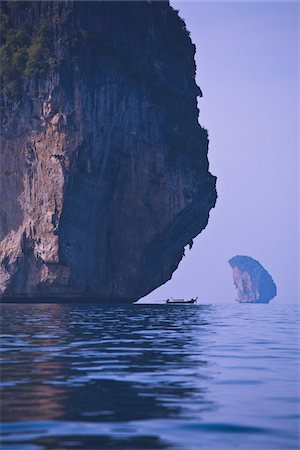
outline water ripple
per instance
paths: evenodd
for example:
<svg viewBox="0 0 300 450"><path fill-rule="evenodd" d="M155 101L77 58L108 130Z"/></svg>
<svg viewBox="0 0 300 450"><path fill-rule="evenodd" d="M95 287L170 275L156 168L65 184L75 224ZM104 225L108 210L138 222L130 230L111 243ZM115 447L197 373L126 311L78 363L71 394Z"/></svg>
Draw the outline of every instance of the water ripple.
<svg viewBox="0 0 300 450"><path fill-rule="evenodd" d="M2 305L2 357L1 361L2 413L2 450L91 449L99 448L138 449L160 449L164 448L230 450L237 447L241 450L274 450L299 449L299 370L296 359L299 355L298 342L297 312L294 307L244 305L174 307L139 305L114 307L94 305Z"/></svg>

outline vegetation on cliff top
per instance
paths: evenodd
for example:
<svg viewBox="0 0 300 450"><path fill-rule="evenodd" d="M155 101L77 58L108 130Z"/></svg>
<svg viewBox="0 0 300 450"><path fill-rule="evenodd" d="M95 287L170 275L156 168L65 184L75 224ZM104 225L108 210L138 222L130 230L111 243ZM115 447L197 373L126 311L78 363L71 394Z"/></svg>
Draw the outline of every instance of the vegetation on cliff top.
<svg viewBox="0 0 300 450"><path fill-rule="evenodd" d="M1 64L0 70L1 80L1 92L9 97L15 97L21 95L21 90L22 82L34 75L44 75L49 67L52 53L53 53L53 43L51 23L44 21L34 30L31 26L25 23L17 29L10 27L8 15L1 11L1 44L0 48Z"/></svg>

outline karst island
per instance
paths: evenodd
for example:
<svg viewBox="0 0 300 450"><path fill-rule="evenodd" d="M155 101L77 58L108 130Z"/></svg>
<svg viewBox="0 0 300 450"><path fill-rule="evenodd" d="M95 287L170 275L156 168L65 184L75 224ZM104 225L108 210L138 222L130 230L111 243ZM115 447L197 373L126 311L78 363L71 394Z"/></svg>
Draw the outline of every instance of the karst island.
<svg viewBox="0 0 300 450"><path fill-rule="evenodd" d="M277 295L277 288L271 276L266 269L262 266L260 262L248 256L239 255L230 259L229 263L232 269L233 278L234 284L237 289L237 296L236 300L241 303L268 303Z"/></svg>
<svg viewBox="0 0 300 450"><path fill-rule="evenodd" d="M152 291L170 278L181 260L184 248L206 227L210 210L216 203L216 179L209 171L208 156L208 133L198 122L197 98L203 94L195 81L195 49L184 22L168 2L96 2L56 1L18 2L1 1L1 160L0 289L2 301L88 300L132 302Z"/></svg>

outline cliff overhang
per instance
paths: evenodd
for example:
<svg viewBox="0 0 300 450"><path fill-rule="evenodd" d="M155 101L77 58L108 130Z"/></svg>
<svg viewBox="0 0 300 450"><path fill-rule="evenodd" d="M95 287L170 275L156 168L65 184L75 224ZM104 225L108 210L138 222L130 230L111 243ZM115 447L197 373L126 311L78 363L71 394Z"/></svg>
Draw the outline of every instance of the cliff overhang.
<svg viewBox="0 0 300 450"><path fill-rule="evenodd" d="M1 49L5 64L2 71L1 160L0 289L2 301L87 300L133 301L145 295L171 278L183 255L183 250L207 225L210 210L216 203L216 178L210 174L208 164L208 133L198 122L197 98L201 92L195 81L195 49L183 21L167 2L89 2L55 1L19 2L1 2L3 32Z"/></svg>

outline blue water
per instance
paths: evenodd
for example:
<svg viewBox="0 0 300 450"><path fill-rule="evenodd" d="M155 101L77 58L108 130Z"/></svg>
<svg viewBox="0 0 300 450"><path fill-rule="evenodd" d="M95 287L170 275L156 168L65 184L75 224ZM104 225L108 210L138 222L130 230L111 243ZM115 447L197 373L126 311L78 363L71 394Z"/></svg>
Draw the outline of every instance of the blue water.
<svg viewBox="0 0 300 450"><path fill-rule="evenodd" d="M147 305L115 306L51 304L2 306L2 368L1 372L2 450L129 449L146 449L275 450L299 449L299 347L296 306L278 305L275 301L268 305Z"/></svg>

